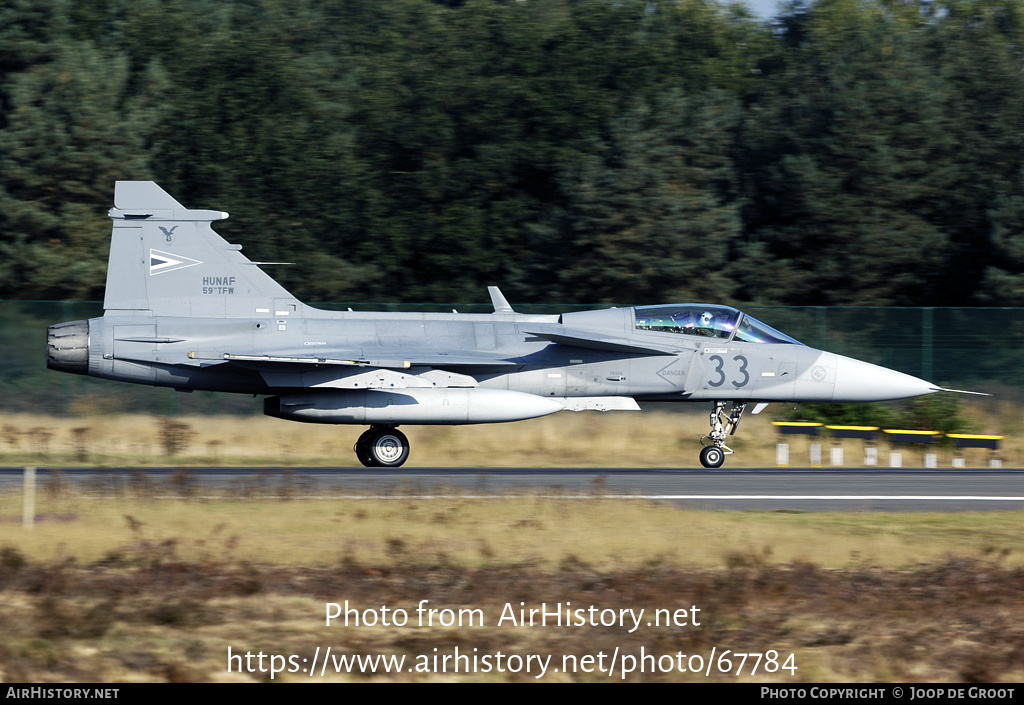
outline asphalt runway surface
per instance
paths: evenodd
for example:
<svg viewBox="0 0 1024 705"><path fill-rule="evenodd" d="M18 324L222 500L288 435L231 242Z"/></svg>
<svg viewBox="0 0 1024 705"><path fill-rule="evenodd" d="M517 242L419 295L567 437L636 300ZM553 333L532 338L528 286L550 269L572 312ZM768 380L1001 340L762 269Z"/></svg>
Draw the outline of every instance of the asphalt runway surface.
<svg viewBox="0 0 1024 705"><path fill-rule="evenodd" d="M41 489L59 472L63 481L90 485L100 493L134 482L149 481L167 488L168 496L187 483L195 495L231 488L276 492L286 487L290 496L330 499L348 496L362 498L418 498L426 502L454 495L501 500L524 494L571 497L643 498L698 509L780 511L940 511L947 512L1013 510L1024 508L1024 469L919 470L909 469L740 468L734 469L523 468L410 468L388 469L305 467L283 468L220 467L190 468L165 467L161 468L80 468L38 469L37 482ZM23 467L0 467L0 491L17 490L23 481Z"/></svg>

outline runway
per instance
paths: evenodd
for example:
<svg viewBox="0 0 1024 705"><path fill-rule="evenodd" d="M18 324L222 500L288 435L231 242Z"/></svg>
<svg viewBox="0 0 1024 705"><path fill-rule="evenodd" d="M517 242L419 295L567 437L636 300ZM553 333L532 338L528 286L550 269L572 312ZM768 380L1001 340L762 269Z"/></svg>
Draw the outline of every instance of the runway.
<svg viewBox="0 0 1024 705"><path fill-rule="evenodd" d="M186 487L194 496L236 488L240 493L287 492L289 496L326 499L351 498L417 498L430 501L455 495L505 501L524 494L579 498L599 496L617 499L641 499L669 502L681 507L717 510L793 511L929 511L952 512L1024 509L1024 469L958 470L777 468L701 469L559 468L413 468L387 469L306 467L280 468L223 467L191 468L164 467L160 468L80 468L38 469L36 479L41 488L56 477L92 488L99 494L109 494L133 483L150 483L153 489L165 488L169 497ZM23 467L1 467L0 491L17 491L22 483Z"/></svg>

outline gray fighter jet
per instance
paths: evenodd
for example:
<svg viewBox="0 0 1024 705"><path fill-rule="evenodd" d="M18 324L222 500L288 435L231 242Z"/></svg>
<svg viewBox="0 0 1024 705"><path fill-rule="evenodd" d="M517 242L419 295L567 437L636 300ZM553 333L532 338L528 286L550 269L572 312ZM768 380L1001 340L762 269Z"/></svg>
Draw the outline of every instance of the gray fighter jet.
<svg viewBox="0 0 1024 705"><path fill-rule="evenodd" d="M121 181L115 187L112 234L103 317L52 325L48 330L47 364L51 369L153 386L266 395L263 413L284 419L318 423L369 425L354 446L357 457L366 466L397 467L407 460L410 444L397 427L402 424L449 425L507 422L538 417L564 410L639 410L638 401L711 402L710 431L701 440L700 462L707 468L720 468L747 403L756 403L755 414L769 402L851 402L892 400L947 390L900 372L811 348L730 306L700 304L641 306L549 315L517 314L496 287L489 288L493 314L340 312L315 309L299 301L212 229L211 222L227 218L227 212L187 209L153 182Z"/></svg>

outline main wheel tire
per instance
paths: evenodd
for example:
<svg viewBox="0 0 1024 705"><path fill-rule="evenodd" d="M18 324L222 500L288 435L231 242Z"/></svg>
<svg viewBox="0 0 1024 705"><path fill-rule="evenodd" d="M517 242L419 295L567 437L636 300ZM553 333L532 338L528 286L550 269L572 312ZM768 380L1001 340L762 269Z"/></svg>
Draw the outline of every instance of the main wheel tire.
<svg viewBox="0 0 1024 705"><path fill-rule="evenodd" d="M404 464L409 454L409 442L405 435L396 429L382 429L373 433L368 444L368 452L376 467L398 467Z"/></svg>
<svg viewBox="0 0 1024 705"><path fill-rule="evenodd" d="M704 468L714 469L721 467L724 462L724 452L716 446L708 446L703 448L700 454L700 461Z"/></svg>
<svg viewBox="0 0 1024 705"><path fill-rule="evenodd" d="M360 463L366 467L376 467L375 459L370 451L370 443L373 433L373 429L367 429L359 437L354 446L354 450Z"/></svg>

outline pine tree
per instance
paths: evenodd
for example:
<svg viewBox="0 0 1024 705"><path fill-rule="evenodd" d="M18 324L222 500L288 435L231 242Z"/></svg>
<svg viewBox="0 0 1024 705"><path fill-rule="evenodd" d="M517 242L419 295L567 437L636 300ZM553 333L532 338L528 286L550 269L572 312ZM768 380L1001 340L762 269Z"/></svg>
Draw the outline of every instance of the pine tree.
<svg viewBox="0 0 1024 705"><path fill-rule="evenodd" d="M47 45L54 58L8 77L10 107L5 128L0 133L0 298L100 298L103 286L110 227L97 210L97 204L110 204L114 180L149 177L146 138L159 113L159 107L128 95L129 66L125 56L106 56L89 42L65 40ZM149 74L149 94L158 93L161 76L156 69Z"/></svg>
<svg viewBox="0 0 1024 705"><path fill-rule="evenodd" d="M736 201L735 170L729 155L739 117L739 105L722 91L691 99L674 90L660 98L651 109L642 105L613 123L611 133L566 188L573 199L564 217L571 239L571 251L561 278L562 291L580 301L645 302L692 300L729 300L734 286L725 274L730 245L741 229Z"/></svg>

